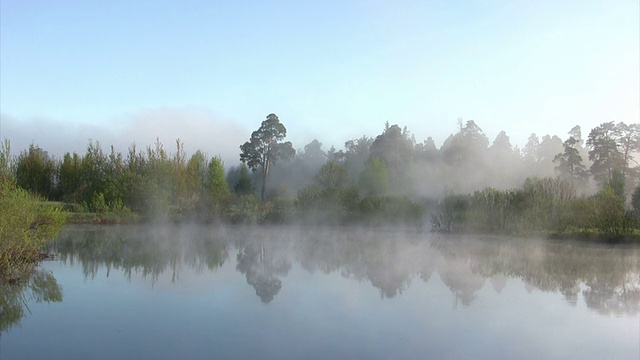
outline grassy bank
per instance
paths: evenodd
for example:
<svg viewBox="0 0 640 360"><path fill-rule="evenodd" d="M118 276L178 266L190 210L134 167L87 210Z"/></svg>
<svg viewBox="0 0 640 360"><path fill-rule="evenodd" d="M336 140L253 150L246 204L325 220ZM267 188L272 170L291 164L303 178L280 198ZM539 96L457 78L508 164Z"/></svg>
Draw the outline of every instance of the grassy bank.
<svg viewBox="0 0 640 360"><path fill-rule="evenodd" d="M0 175L0 280L9 281L15 281L31 271L33 267L42 258L41 251L45 242L55 236L66 221L66 214L58 204L44 202L39 198L31 195L26 191L16 186L14 182Z"/></svg>
<svg viewBox="0 0 640 360"><path fill-rule="evenodd" d="M532 234L558 238L584 239L610 242L631 241L640 241L640 208L629 209L625 207L625 197L610 186L606 186L596 194L589 196L578 196L571 182L559 178L529 179L521 189L499 190L489 188L472 194L449 194L442 199L432 217L435 230L445 232L465 232L514 235L526 236Z"/></svg>

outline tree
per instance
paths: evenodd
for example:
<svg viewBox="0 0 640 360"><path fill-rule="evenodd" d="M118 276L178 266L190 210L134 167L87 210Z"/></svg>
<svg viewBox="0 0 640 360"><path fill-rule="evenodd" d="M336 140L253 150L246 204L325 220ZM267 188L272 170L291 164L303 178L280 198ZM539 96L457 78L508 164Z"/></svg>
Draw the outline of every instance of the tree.
<svg viewBox="0 0 640 360"><path fill-rule="evenodd" d="M205 188L207 178L208 166L205 154L198 149L189 159L184 169L184 173L177 176L181 181L182 189L178 189L178 203L183 210L190 211L196 210L199 212L205 209L207 197Z"/></svg>
<svg viewBox="0 0 640 360"><path fill-rule="evenodd" d="M99 142L90 141L85 154L82 158L80 166L82 173L81 177L83 185L83 189L78 200L90 204L95 192L96 193L104 193L108 170L107 158L103 151Z"/></svg>
<svg viewBox="0 0 640 360"><path fill-rule="evenodd" d="M482 158L488 147L489 140L478 125L472 120L467 121L463 127L462 123L462 119L458 119L460 128L459 132L454 135L449 137L442 146L443 160L448 164L458 166L464 164L471 164L481 168L482 164Z"/></svg>
<svg viewBox="0 0 640 360"><path fill-rule="evenodd" d="M241 164L239 171L239 178L235 183L233 187L235 193L239 195L249 195L255 193L248 173L248 169L246 164Z"/></svg>
<svg viewBox="0 0 640 360"><path fill-rule="evenodd" d="M63 201L78 201L77 195L82 185L82 160L75 151L72 155L67 152L64 156L59 169L59 180L58 187Z"/></svg>
<svg viewBox="0 0 640 360"><path fill-rule="evenodd" d="M550 167L553 163L554 158L557 154L563 151L564 147L563 142L559 137L555 135L552 136L548 135L543 136L543 137L538 150L538 157L539 163L543 166L543 170L549 169L554 170Z"/></svg>
<svg viewBox="0 0 640 360"><path fill-rule="evenodd" d="M631 167L632 162L638 165L632 154L635 152L640 152L640 124L632 124L628 125L623 122L621 122L616 125L614 129L622 159L622 173L623 177L634 176L631 178L636 178L637 169Z"/></svg>
<svg viewBox="0 0 640 360"><path fill-rule="evenodd" d="M416 144L414 150L416 159L428 162L433 162L437 160L439 156L438 150L432 137L428 137L423 143Z"/></svg>
<svg viewBox="0 0 640 360"><path fill-rule="evenodd" d="M240 160L255 172L259 166L262 168L262 186L261 197L263 201L265 196L265 191L271 165L276 163L278 159L288 160L295 156L295 151L292 146L291 142L280 143L286 136L286 129L275 114L269 114L261 124L260 128L252 133L250 140L244 144L240 146L241 151Z"/></svg>
<svg viewBox="0 0 640 360"><path fill-rule="evenodd" d="M349 181L348 177L348 173L345 167L336 163L332 161L328 161L325 165L322 166L316 177L316 181L322 190L329 192L333 192L337 190L344 189L348 185Z"/></svg>
<svg viewBox="0 0 640 360"><path fill-rule="evenodd" d="M303 154L302 152L299 157L308 168L315 169L323 165L327 160L327 155L322 149L322 144L315 138L311 143L305 145Z"/></svg>
<svg viewBox="0 0 640 360"><path fill-rule="evenodd" d="M365 165L365 168L361 174L359 184L367 196L376 196L386 194L389 190L389 174L384 162L375 156L371 156Z"/></svg>
<svg viewBox="0 0 640 360"><path fill-rule="evenodd" d="M587 180L588 176L585 165L582 164L582 158L577 147L579 145L579 141L572 136L563 143L564 147L564 152L556 155L553 161L558 164L555 168L561 177L572 180L579 184L584 184Z"/></svg>
<svg viewBox="0 0 640 360"><path fill-rule="evenodd" d="M218 216L220 212L224 207L231 196L231 192L225 178L223 162L219 156L213 157L209 163L207 174L207 189L214 203L214 207Z"/></svg>
<svg viewBox="0 0 640 360"><path fill-rule="evenodd" d="M576 143L574 147L578 150L578 153L584 161L588 159L588 152L586 148L584 147L585 143L585 141L582 136L582 130L580 126L576 124L568 133L568 135L576 140Z"/></svg>
<svg viewBox="0 0 640 360"><path fill-rule="evenodd" d="M349 172L350 175L355 179L361 172L364 168L364 165L370 154L370 148L373 142L373 139L363 135L360 139L354 139L344 142L345 150L335 151L329 150L328 159L341 164L345 166Z"/></svg>
<svg viewBox="0 0 640 360"><path fill-rule="evenodd" d="M313 177L318 171L327 161L327 155L322 148L322 143L315 139L305 146L303 150L299 150L295 160L285 164L288 166L277 166L280 183L282 187L289 189L298 189L305 186L313 181ZM296 176L291 176L294 172Z"/></svg>
<svg viewBox="0 0 640 360"><path fill-rule="evenodd" d="M591 130L587 140L587 144L591 150L589 153L589 158L593 163L590 168L590 170L595 180L601 185L606 184L612 178L614 170L621 170L623 166L623 157L619 150L616 138L616 132L614 122L607 122Z"/></svg>
<svg viewBox="0 0 640 360"><path fill-rule="evenodd" d="M400 169L412 159L415 142L409 133L406 127L402 129L397 125L390 126L387 122L384 132L375 139L371 145L370 150L370 155L378 158L384 162L388 168L396 170Z"/></svg>
<svg viewBox="0 0 640 360"><path fill-rule="evenodd" d="M578 145L578 146L582 146L584 144L584 140L582 138L582 133L581 128L579 125L575 125L568 133L569 135L575 139Z"/></svg>
<svg viewBox="0 0 640 360"><path fill-rule="evenodd" d="M631 205L636 213L637 216L640 216L640 185L637 185L632 195Z"/></svg>
<svg viewBox="0 0 640 360"><path fill-rule="evenodd" d="M13 174L11 170L12 164L10 142L8 139L4 139L0 146L0 180L7 178L11 178Z"/></svg>
<svg viewBox="0 0 640 360"><path fill-rule="evenodd" d="M619 170L615 170L612 175L611 179L607 183L607 187L611 188L616 196L620 199L623 204L626 202L625 189L625 181L623 173Z"/></svg>
<svg viewBox="0 0 640 360"><path fill-rule="evenodd" d="M538 136L533 132L528 139L528 141L525 146L523 150L523 155L525 163L526 161L529 165L536 164L539 160L538 156L539 152L540 142Z"/></svg>
<svg viewBox="0 0 640 360"><path fill-rule="evenodd" d="M47 152L38 147L31 144L28 150L24 150L18 157L16 164L16 176L17 184L24 189L49 199L53 198L55 170L55 165L52 159L48 156Z"/></svg>
<svg viewBox="0 0 640 360"><path fill-rule="evenodd" d="M186 167L185 184L189 196L194 194L198 195L206 183L207 171L208 167L206 157L204 153L198 150L191 157L187 163Z"/></svg>
<svg viewBox="0 0 640 360"><path fill-rule="evenodd" d="M496 137L492 145L489 149L493 152L499 154L505 154L505 155L513 153L513 146L511 145L509 136L507 135L505 131L501 131Z"/></svg>
<svg viewBox="0 0 640 360"><path fill-rule="evenodd" d="M486 166L483 172L486 179L489 185L499 188L509 188L521 182L523 173L519 169L522 165L522 163L518 149L513 147L509 137L505 131L501 131L496 137L492 145L488 148L486 160Z"/></svg>

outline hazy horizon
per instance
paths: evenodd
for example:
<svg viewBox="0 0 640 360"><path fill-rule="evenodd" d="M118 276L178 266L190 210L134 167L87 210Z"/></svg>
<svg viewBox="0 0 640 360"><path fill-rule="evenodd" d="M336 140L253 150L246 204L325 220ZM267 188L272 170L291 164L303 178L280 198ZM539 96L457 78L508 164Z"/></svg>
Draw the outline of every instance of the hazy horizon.
<svg viewBox="0 0 640 360"><path fill-rule="evenodd" d="M408 127L419 143L431 136L439 147L457 128L457 118L476 121L491 141L504 130L513 144L522 147L531 133L557 135L564 139L571 128L580 124L585 132L607 121L637 123L640 118L640 8L636 1L570 1L559 3L510 3L454 4L446 2L343 2L287 4L162 2L144 3L86 1L53 5L45 2L3 0L0 4L0 137L10 139L16 152L34 143L56 155L68 151L83 152L90 138L124 153L132 142L144 147L158 138L168 147L179 137L190 154L198 148L212 156L220 154L229 166L238 163L238 148L270 113L276 113L288 130L288 138L297 150L317 138L327 151L332 145L339 149L349 139L381 134L386 122Z"/></svg>

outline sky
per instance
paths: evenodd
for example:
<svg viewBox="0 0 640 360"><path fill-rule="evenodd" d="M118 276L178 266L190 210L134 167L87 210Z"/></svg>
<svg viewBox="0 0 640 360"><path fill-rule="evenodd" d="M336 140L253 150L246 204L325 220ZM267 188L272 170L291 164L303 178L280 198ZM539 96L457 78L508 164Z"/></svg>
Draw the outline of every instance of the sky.
<svg viewBox="0 0 640 360"><path fill-rule="evenodd" d="M200 148L211 156L220 155L228 163L238 162L239 147L271 112L279 116L297 150L316 138L328 149L332 144L341 149L345 141L365 135L375 137L383 131L385 122L407 127L419 143L431 136L439 147L448 135L457 132L457 118L476 121L491 141L504 129L514 145L523 146L531 133L559 135L563 140L574 125L581 125L584 136L594 127L606 121L640 123L640 6L638 0L494 1L241 1L60 1L0 0L0 138L10 139L14 154L33 143L58 156L68 151L83 153L90 138L124 153L132 142L143 148L159 138L169 150L179 137L189 154Z"/></svg>

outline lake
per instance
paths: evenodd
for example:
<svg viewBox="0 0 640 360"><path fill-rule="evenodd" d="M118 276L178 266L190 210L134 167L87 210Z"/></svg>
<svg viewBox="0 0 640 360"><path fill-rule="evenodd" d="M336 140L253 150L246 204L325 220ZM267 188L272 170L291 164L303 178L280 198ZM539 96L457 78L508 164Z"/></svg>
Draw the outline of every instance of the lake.
<svg viewBox="0 0 640 360"><path fill-rule="evenodd" d="M397 228L314 227L275 226L135 225L127 226L67 226L49 246L56 259L44 262L25 285L1 287L0 359L364 359L639 359L640 351L640 247L484 236L446 236Z"/></svg>

